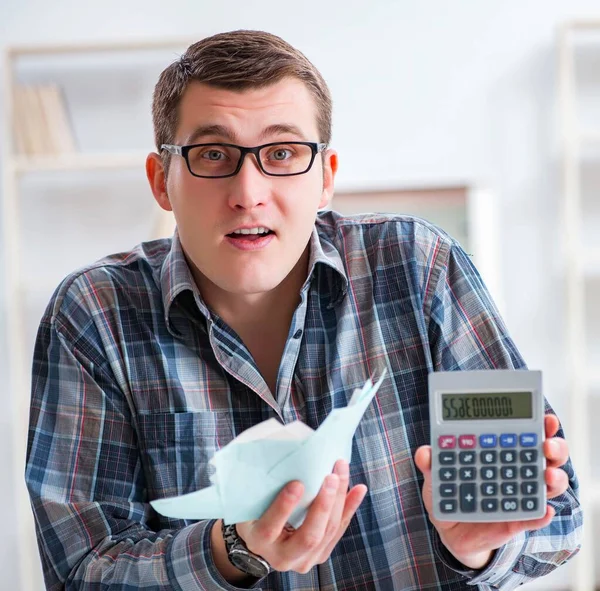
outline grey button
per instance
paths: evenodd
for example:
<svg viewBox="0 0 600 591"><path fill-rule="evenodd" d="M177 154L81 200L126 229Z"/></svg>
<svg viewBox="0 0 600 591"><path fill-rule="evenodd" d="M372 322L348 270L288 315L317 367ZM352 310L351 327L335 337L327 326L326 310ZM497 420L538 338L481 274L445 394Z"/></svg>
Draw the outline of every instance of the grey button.
<svg viewBox="0 0 600 591"><path fill-rule="evenodd" d="M518 494L518 488L517 483L513 482L511 483L502 483L501 486L501 490L503 495L508 496L513 496L517 494Z"/></svg>
<svg viewBox="0 0 600 591"><path fill-rule="evenodd" d="M440 480L443 481L452 481L456 479L456 469L454 468L441 468L439 471Z"/></svg>
<svg viewBox="0 0 600 591"><path fill-rule="evenodd" d="M483 496L494 496L497 494L498 488L497 484L495 483L483 483L481 486L481 491Z"/></svg>
<svg viewBox="0 0 600 591"><path fill-rule="evenodd" d="M466 468L460 468L459 472L460 476L460 480L475 480L476 476L476 468L470 468L464 467Z"/></svg>
<svg viewBox="0 0 600 591"><path fill-rule="evenodd" d="M485 512L494 512L498 510L498 503L497 499L484 499L481 503L482 510Z"/></svg>
<svg viewBox="0 0 600 591"><path fill-rule="evenodd" d="M440 452L438 457L440 465L451 465L455 463L456 461L456 456L455 452L450 452L446 451L444 452Z"/></svg>
<svg viewBox="0 0 600 591"><path fill-rule="evenodd" d="M442 513L451 513L456 512L457 508L457 501L455 500L444 500L440 502L440 509Z"/></svg>
<svg viewBox="0 0 600 591"><path fill-rule="evenodd" d="M495 480L497 477L497 468L495 467L484 467L480 469L480 474L482 479L485 480Z"/></svg>
<svg viewBox="0 0 600 591"><path fill-rule="evenodd" d="M484 464L492 464L496 462L497 456L497 452L492 450L493 451L482 451L480 454L481 462Z"/></svg>
<svg viewBox="0 0 600 591"><path fill-rule="evenodd" d="M524 495L528 496L537 494L538 488L538 483L536 482L524 482L522 483L521 484L521 493Z"/></svg>
<svg viewBox="0 0 600 591"><path fill-rule="evenodd" d="M522 463L535 463L537 460L537 450L521 450L520 453L520 459Z"/></svg>
<svg viewBox="0 0 600 591"><path fill-rule="evenodd" d="M460 507L461 511L467 513L474 512L477 506L476 491L476 485L473 483L460 484Z"/></svg>
<svg viewBox="0 0 600 591"><path fill-rule="evenodd" d="M501 470L501 475L503 479L507 480L511 480L515 479L517 475L517 471L516 467L502 467Z"/></svg>
<svg viewBox="0 0 600 591"><path fill-rule="evenodd" d="M469 451L464 451L459 453L459 460L460 464L466 465L470 465L475 463L476 459L476 455L475 452Z"/></svg>
<svg viewBox="0 0 600 591"><path fill-rule="evenodd" d="M452 497L456 495L456 484L443 484L441 485L440 486L440 495L443 497Z"/></svg>
<svg viewBox="0 0 600 591"><path fill-rule="evenodd" d="M503 511L506 512L510 512L517 511L519 506L516 498L506 498L501 500L501 506Z"/></svg>
<svg viewBox="0 0 600 591"><path fill-rule="evenodd" d="M523 498L521 502L522 510L525 511L533 511L537 510L538 506L538 502L537 498Z"/></svg>
<svg viewBox="0 0 600 591"><path fill-rule="evenodd" d="M508 464L514 463L516 462L517 456L516 451L508 450L504 450L500 452L501 463Z"/></svg>
<svg viewBox="0 0 600 591"><path fill-rule="evenodd" d="M537 478L537 466L522 466L520 471L521 475L521 478L526 479L533 479Z"/></svg>

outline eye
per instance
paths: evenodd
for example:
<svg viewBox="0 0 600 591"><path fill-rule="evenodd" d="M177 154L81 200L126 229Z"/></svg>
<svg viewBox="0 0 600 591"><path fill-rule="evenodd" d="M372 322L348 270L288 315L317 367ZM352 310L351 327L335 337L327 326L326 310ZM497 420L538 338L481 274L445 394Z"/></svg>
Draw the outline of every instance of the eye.
<svg viewBox="0 0 600 591"><path fill-rule="evenodd" d="M284 148L276 148L270 153L270 158L276 161L282 161L290 158L292 154L291 150Z"/></svg>
<svg viewBox="0 0 600 591"><path fill-rule="evenodd" d="M202 157L209 160L213 161L217 161L221 160L225 158L225 154L219 150L211 149L212 150L208 150L202 154Z"/></svg>

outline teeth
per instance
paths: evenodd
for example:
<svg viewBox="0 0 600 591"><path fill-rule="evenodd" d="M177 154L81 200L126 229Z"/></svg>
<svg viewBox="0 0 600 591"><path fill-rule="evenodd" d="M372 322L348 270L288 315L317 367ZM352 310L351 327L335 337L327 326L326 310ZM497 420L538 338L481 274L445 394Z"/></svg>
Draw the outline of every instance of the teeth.
<svg viewBox="0 0 600 591"><path fill-rule="evenodd" d="M257 228L245 229L239 229L232 233L236 234L265 234L269 232L269 229L264 227L255 227Z"/></svg>

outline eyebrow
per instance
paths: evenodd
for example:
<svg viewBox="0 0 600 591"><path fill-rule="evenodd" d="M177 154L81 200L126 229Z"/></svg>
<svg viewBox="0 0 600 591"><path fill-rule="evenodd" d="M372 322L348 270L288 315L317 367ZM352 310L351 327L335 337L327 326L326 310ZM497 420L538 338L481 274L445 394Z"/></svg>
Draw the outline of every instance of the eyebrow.
<svg viewBox="0 0 600 591"><path fill-rule="evenodd" d="M239 137L234 131L223 125L217 124L211 125L203 125L199 126L187 137L186 144L193 144L208 136L217 136L226 140L231 143L235 143L239 142ZM261 133L259 137L259 141L263 141L270 136L277 135L290 134L298 137L300 141L306 141L306 138L300 128L292 124L282 123L277 123L267 126Z"/></svg>

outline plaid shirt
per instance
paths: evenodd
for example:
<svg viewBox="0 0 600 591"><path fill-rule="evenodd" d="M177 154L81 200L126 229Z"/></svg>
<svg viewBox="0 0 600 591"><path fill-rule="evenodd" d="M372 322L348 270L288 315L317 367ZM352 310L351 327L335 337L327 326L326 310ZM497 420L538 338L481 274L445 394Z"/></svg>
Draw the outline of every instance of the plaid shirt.
<svg viewBox="0 0 600 591"><path fill-rule="evenodd" d="M476 270L458 244L434 226L410 217L383 215L348 217L320 212L310 242L309 274L293 317L279 371L276 392L270 393L249 352L234 331L206 307L193 280L177 237L144 243L128 253L111 256L68 276L56 291L41 322L35 348L26 478L31 497L47 589L176 590L238 589L222 579L211 558L210 531L214 522L166 519L152 510L148 500L187 493L209 485L207 462L215 452L244 430L273 416L285 423L300 419L315 430L333 408L346 405L353 390L386 367L389 375L355 431L350 472L351 485L366 483L369 492L328 561L305 574L275 571L254 585L265 590L294 589L460 590L479 585L481 589L508 589L550 572L578 551L582 520L577 494L577 481L570 462L564 467L571 481L567 493L551 501L558 514L544 530L521 534L497 551L493 560L483 571L467 571L445 550L427 517L421 497L422 478L412 459L417 447L429 442L427 374L432 371L525 367Z"/></svg>

